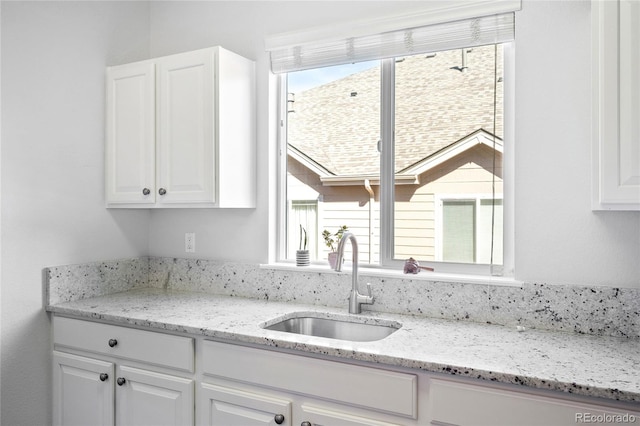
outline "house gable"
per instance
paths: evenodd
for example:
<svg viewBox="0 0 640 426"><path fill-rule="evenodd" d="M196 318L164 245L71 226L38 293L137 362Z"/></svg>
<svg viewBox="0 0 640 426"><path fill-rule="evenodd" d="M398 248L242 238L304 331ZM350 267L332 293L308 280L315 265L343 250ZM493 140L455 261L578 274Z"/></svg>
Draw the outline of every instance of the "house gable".
<svg viewBox="0 0 640 426"><path fill-rule="evenodd" d="M420 160L395 174L395 185L421 185L421 176L461 155L466 152L470 152L475 147L482 146L494 150L501 155L503 151L502 139L495 137L481 128L456 142ZM366 180L370 185L379 185L380 181L379 175L366 175L336 176L294 148L289 150L289 156L304 166L318 177L323 186L363 186Z"/></svg>

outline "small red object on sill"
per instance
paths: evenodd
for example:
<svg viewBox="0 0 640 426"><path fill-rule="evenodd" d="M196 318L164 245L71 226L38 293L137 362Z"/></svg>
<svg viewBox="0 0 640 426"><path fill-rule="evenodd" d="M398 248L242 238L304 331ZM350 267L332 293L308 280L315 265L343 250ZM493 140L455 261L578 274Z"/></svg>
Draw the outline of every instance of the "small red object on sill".
<svg viewBox="0 0 640 426"><path fill-rule="evenodd" d="M410 273L415 274L419 273L421 269L429 271L434 271L434 268L424 266L420 266L418 262L413 258L412 257L405 261L404 268L404 273L406 274Z"/></svg>

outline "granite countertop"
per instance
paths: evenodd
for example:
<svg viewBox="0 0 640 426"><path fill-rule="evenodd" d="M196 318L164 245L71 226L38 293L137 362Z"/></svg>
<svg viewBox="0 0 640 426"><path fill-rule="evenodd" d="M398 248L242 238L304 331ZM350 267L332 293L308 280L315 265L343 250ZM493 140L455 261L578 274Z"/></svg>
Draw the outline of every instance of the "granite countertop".
<svg viewBox="0 0 640 426"><path fill-rule="evenodd" d="M381 320L401 322L402 328L382 340L371 342L352 342L266 330L259 326L271 320L297 312L307 312L334 317L348 317L346 301L344 309L250 299L201 293L150 288L133 290L47 306L47 311L68 316L104 321L114 324L138 326L268 346L389 365L450 374L623 401L640 402L640 340L528 329L523 331L510 327L392 314L363 312L355 317L364 322Z"/></svg>

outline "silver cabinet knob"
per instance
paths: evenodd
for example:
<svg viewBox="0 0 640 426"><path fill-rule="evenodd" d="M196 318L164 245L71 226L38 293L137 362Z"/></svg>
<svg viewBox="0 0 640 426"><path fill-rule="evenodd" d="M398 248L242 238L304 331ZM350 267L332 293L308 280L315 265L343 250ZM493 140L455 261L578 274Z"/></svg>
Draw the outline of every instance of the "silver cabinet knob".
<svg viewBox="0 0 640 426"><path fill-rule="evenodd" d="M118 380L116 381L119 386L123 386L126 382L126 379L124 377L120 377L116 379Z"/></svg>
<svg viewBox="0 0 640 426"><path fill-rule="evenodd" d="M104 382L105 381L108 379L108 374L106 373L101 373L99 376L100 381Z"/></svg>
<svg viewBox="0 0 640 426"><path fill-rule="evenodd" d="M118 342L117 341L116 339L109 339L108 344L112 348L116 346Z"/></svg>
<svg viewBox="0 0 640 426"><path fill-rule="evenodd" d="M148 196L151 192L149 188L144 188L142 191L143 195L147 196L147 194Z"/></svg>
<svg viewBox="0 0 640 426"><path fill-rule="evenodd" d="M158 192L160 196L161 195L162 196L166 194L166 192L167 192L165 188L160 188Z"/></svg>
<svg viewBox="0 0 640 426"><path fill-rule="evenodd" d="M275 415L274 420L276 424L281 424L283 423L285 419L284 415L280 414L276 414L278 415Z"/></svg>
<svg viewBox="0 0 640 426"><path fill-rule="evenodd" d="M303 421L301 424L301 426L312 426L312 424L308 421Z"/></svg>

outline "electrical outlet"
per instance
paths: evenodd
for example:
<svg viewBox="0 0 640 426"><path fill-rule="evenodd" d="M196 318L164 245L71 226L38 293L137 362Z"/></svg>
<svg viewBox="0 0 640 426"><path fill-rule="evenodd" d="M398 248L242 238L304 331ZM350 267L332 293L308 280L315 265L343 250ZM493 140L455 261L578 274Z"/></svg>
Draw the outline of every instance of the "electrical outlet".
<svg viewBox="0 0 640 426"><path fill-rule="evenodd" d="M194 253L195 251L195 233L185 233L185 252L190 253Z"/></svg>

